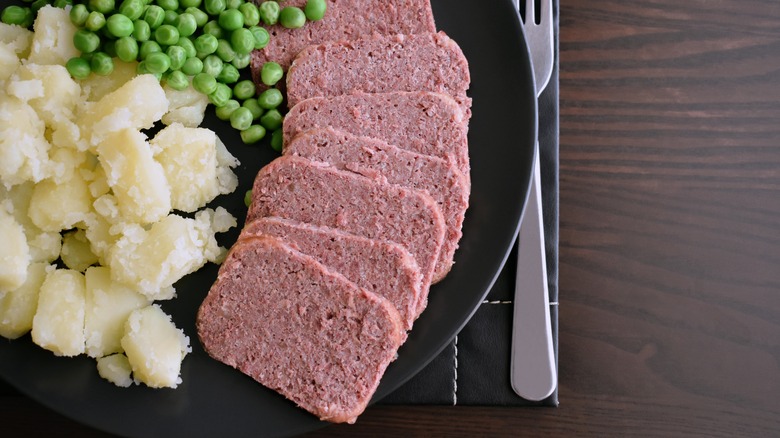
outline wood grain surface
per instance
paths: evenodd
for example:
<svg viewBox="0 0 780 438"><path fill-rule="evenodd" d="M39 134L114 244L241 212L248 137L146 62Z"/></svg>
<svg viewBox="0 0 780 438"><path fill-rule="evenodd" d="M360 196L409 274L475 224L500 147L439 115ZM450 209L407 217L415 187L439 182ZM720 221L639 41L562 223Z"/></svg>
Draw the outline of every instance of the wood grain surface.
<svg viewBox="0 0 780 438"><path fill-rule="evenodd" d="M309 436L664 436L757 437L780 436L780 0L599 0L561 0L560 265L560 408L527 409L451 407L371 407L354 426L331 426ZM14 436L103 436L19 396L0 397L0 428Z"/></svg>

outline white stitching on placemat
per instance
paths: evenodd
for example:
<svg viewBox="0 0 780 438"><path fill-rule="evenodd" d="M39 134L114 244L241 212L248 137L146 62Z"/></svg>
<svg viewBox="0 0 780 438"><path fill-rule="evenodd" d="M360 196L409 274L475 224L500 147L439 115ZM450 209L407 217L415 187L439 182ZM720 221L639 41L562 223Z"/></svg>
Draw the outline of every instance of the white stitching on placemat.
<svg viewBox="0 0 780 438"><path fill-rule="evenodd" d="M512 304L512 302L511 300L501 301L491 301L485 300L481 303L484 304Z"/></svg>
<svg viewBox="0 0 780 438"><path fill-rule="evenodd" d="M457 390L458 368L458 350L457 346L458 340L457 334L454 339L454 370L453 393L453 406L457 405Z"/></svg>

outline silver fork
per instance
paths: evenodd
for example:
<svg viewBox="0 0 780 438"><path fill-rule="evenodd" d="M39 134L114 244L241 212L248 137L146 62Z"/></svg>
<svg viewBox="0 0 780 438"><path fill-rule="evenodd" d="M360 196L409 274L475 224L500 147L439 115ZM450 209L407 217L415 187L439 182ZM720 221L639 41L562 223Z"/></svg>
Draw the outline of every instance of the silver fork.
<svg viewBox="0 0 780 438"><path fill-rule="evenodd" d="M554 357L551 326L541 203L539 144L537 140L536 147L536 156L528 201L520 228L514 305L511 362L511 382L513 390L523 398L534 401L543 400L551 394L557 385L557 372ZM525 17L523 25L531 56L538 97L546 86L552 74L554 52L553 41L552 0L540 0L540 24L535 23L535 0L526 0ZM519 9L519 0L514 0L515 6Z"/></svg>

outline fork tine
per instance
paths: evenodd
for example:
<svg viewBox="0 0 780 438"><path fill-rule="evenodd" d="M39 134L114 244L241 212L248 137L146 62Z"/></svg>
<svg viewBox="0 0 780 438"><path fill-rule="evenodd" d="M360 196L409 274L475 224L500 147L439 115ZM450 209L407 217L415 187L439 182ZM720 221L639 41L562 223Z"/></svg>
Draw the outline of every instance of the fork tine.
<svg viewBox="0 0 780 438"><path fill-rule="evenodd" d="M531 24L535 24L535 0L525 0L525 16L523 21L526 25ZM544 3L544 1L541 2Z"/></svg>
<svg viewBox="0 0 780 438"><path fill-rule="evenodd" d="M552 28L552 1L546 0L542 0L540 7L540 24L549 23L550 28Z"/></svg>

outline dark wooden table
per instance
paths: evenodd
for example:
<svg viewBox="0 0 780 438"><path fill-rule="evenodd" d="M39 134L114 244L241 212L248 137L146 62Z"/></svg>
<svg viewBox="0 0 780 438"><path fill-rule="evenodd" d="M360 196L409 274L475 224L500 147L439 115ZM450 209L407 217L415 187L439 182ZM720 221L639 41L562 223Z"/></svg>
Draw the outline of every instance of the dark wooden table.
<svg viewBox="0 0 780 438"><path fill-rule="evenodd" d="M333 426L311 436L438 435L454 436L531 435L780 436L780 2L776 0L630 0L563 0L561 21L560 384L560 408L529 409L452 407L371 407L355 426ZM103 436L19 396L0 397L0 434L4 435Z"/></svg>

